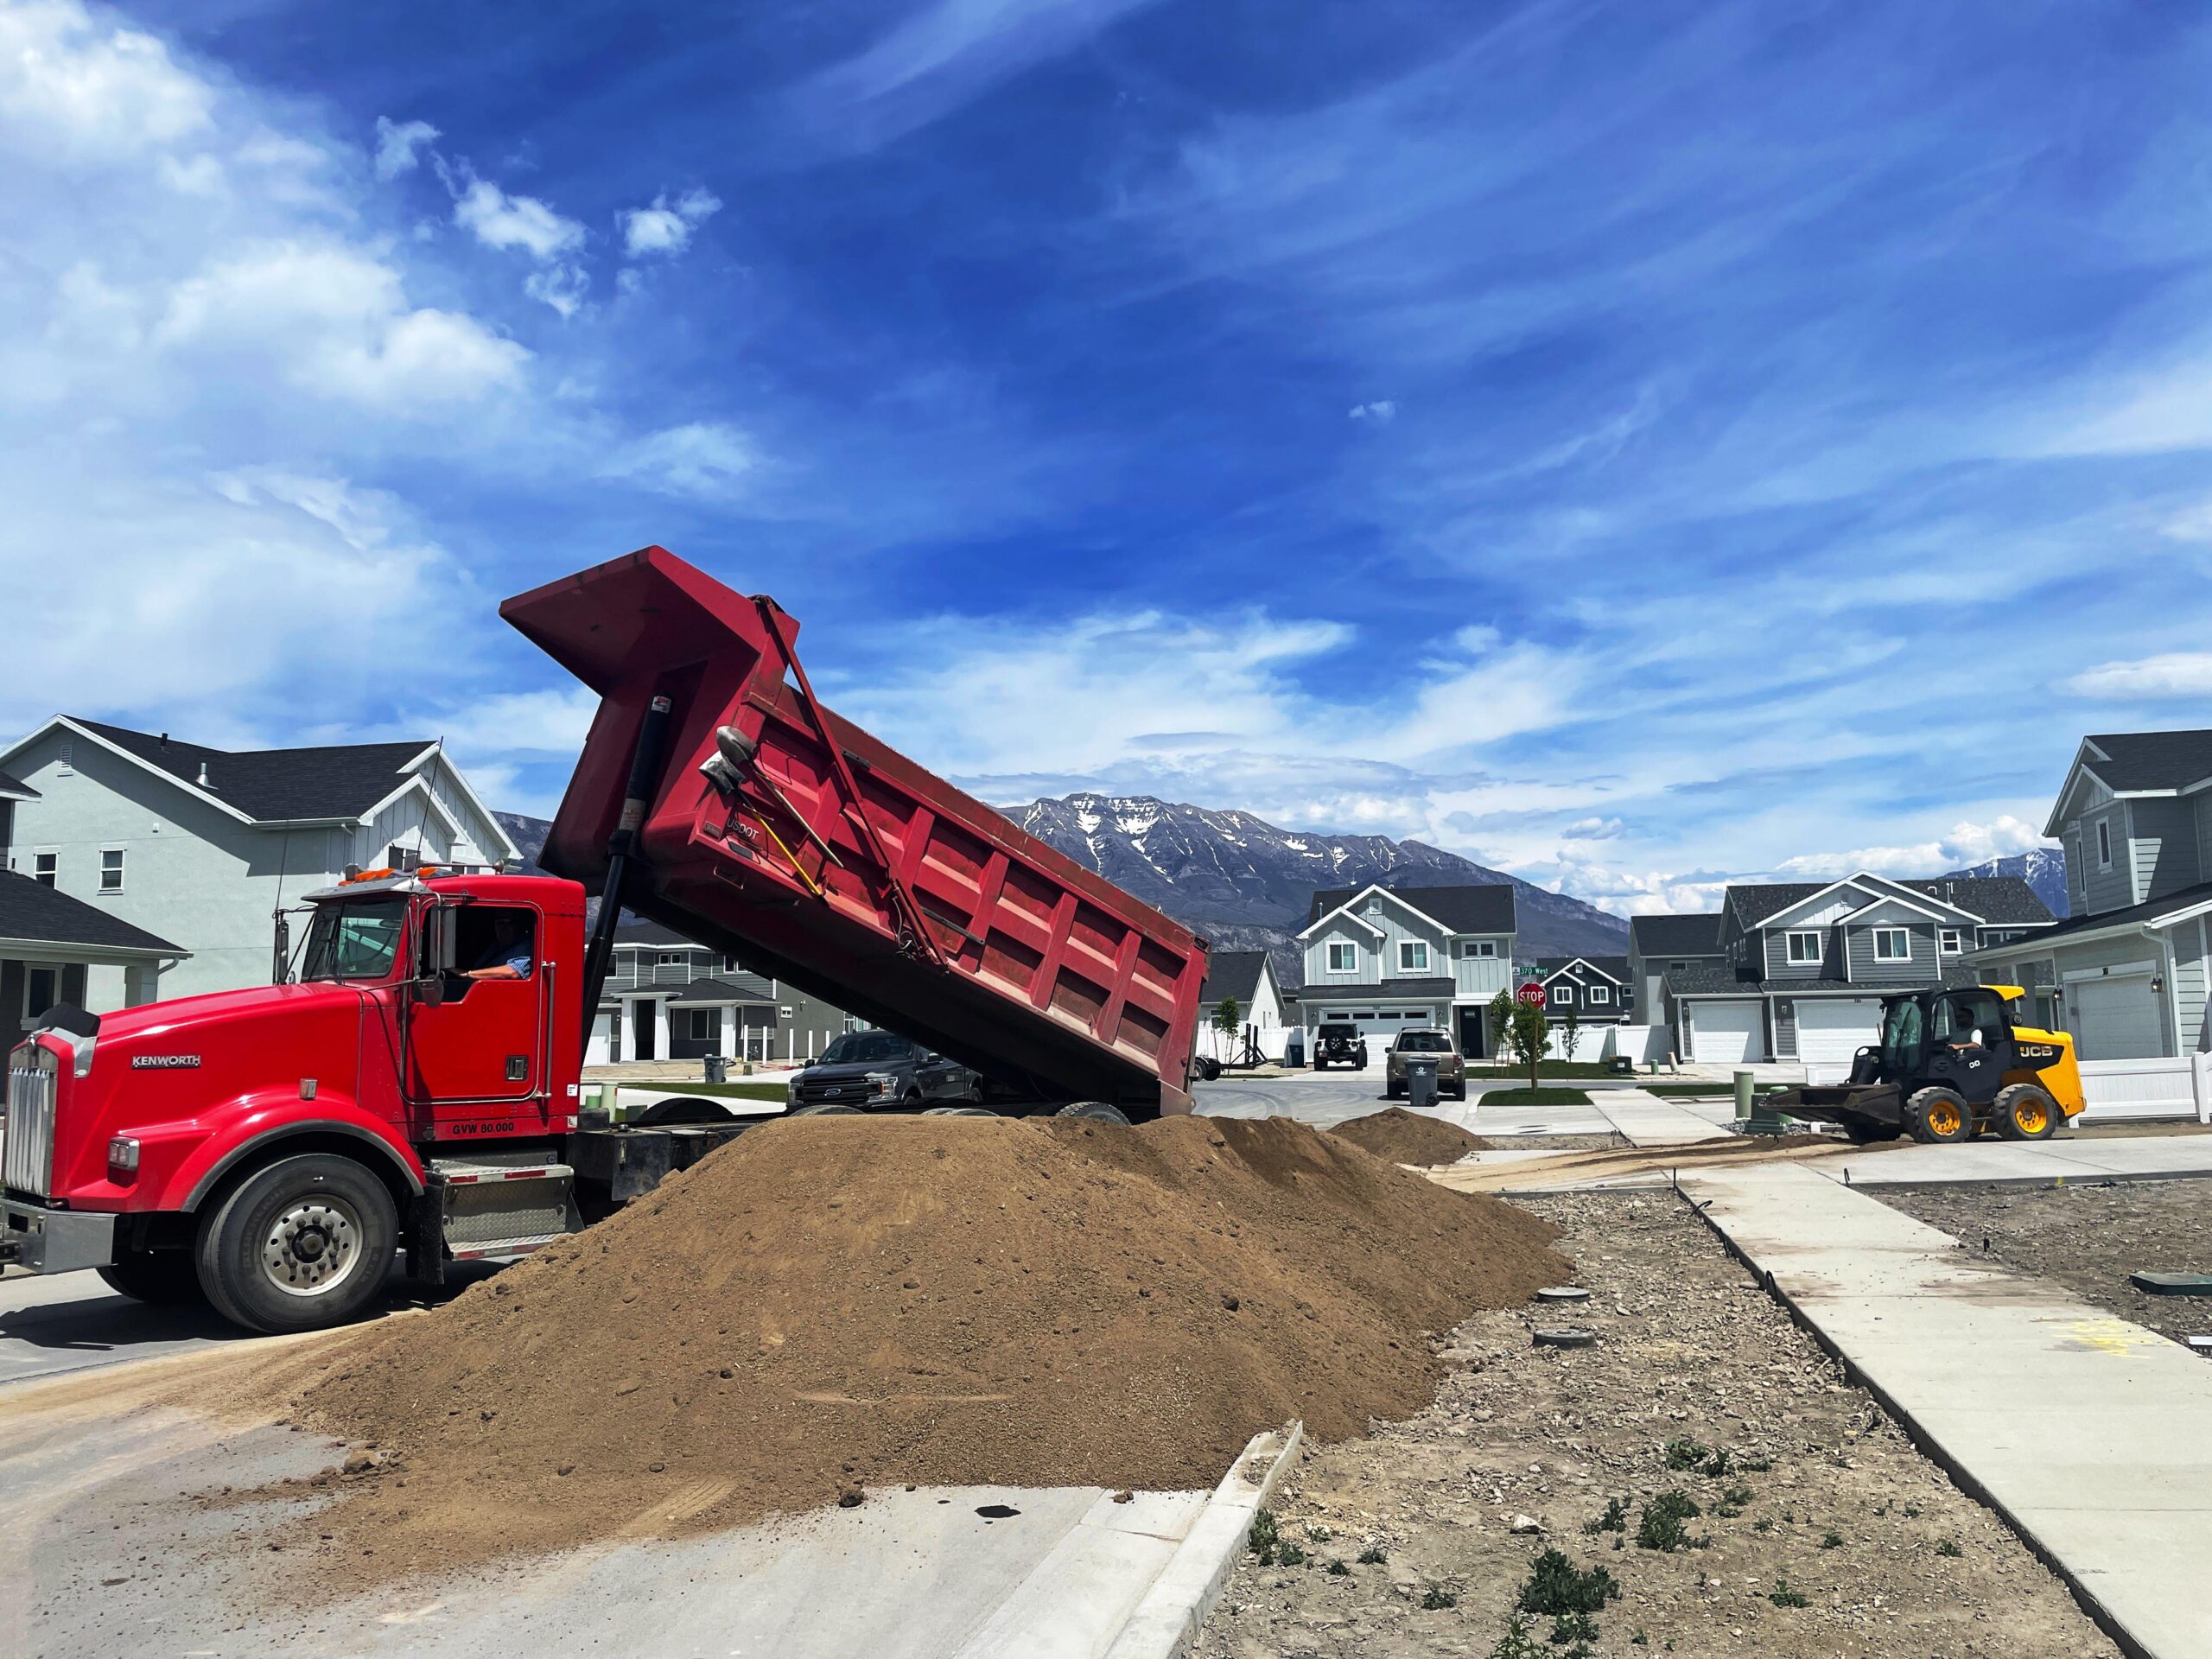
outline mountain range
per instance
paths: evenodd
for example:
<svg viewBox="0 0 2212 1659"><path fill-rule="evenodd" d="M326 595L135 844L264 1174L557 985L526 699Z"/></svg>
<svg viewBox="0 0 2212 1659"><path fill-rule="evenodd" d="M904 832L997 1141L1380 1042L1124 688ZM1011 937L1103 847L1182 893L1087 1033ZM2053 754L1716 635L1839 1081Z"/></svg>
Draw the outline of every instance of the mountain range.
<svg viewBox="0 0 2212 1659"><path fill-rule="evenodd" d="M2066 918L2069 907L2063 849L2053 846L2032 849L2024 854L1993 859L1966 868L1945 873L1954 877L2021 876L2056 918Z"/></svg>

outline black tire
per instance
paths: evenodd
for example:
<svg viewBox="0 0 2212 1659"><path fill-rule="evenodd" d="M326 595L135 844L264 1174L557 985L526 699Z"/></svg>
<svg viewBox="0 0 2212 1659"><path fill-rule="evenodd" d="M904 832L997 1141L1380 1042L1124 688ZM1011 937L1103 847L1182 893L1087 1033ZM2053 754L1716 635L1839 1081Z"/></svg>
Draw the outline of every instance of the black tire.
<svg viewBox="0 0 2212 1659"><path fill-rule="evenodd" d="M1942 1086L1929 1086L1914 1092L1906 1106L1906 1123L1915 1139L1929 1143L1957 1144L1972 1139L1976 1129L1974 1110L1956 1091Z"/></svg>
<svg viewBox="0 0 2212 1659"><path fill-rule="evenodd" d="M199 1279L194 1252L188 1250L131 1251L111 1264L96 1268L99 1276L115 1292L151 1306L188 1306L204 1304L207 1299Z"/></svg>
<svg viewBox="0 0 2212 1659"><path fill-rule="evenodd" d="M1467 1085L1463 1082L1452 1090L1450 1097L1459 1102L1465 1102L1468 1097Z"/></svg>
<svg viewBox="0 0 2212 1659"><path fill-rule="evenodd" d="M1223 1068L1219 1061L1211 1057L1201 1057L1196 1065L1200 1080L1210 1082L1217 1080L1221 1075Z"/></svg>
<svg viewBox="0 0 2212 1659"><path fill-rule="evenodd" d="M1847 1137L1855 1144L1864 1145L1886 1142L1898 1139L1905 1132L1901 1125L1893 1125L1863 1120L1846 1122L1843 1126Z"/></svg>
<svg viewBox="0 0 2212 1659"><path fill-rule="evenodd" d="M1131 1119L1117 1107L1109 1103L1097 1101L1073 1102L1060 1108L1053 1116L1062 1118L1084 1118L1127 1127L1131 1125Z"/></svg>
<svg viewBox="0 0 2212 1659"><path fill-rule="evenodd" d="M2007 1086L1998 1094L1993 1107L1993 1117L1997 1132L2002 1138L2026 1141L2050 1139L2064 1117L2048 1092L2037 1084L2022 1084Z"/></svg>
<svg viewBox="0 0 2212 1659"><path fill-rule="evenodd" d="M1386 1081L1386 1098L1395 1099L1400 1097L1405 1087L1402 1083Z"/></svg>
<svg viewBox="0 0 2212 1659"><path fill-rule="evenodd" d="M1317 1056L1312 1063L1312 1069L1317 1072L1327 1070L1329 1065L1329 1062Z"/></svg>
<svg viewBox="0 0 2212 1659"><path fill-rule="evenodd" d="M842 1103L817 1103L791 1108L784 1115L787 1117L836 1115L861 1116L865 1115L861 1108Z"/></svg>
<svg viewBox="0 0 2212 1659"><path fill-rule="evenodd" d="M656 1102L628 1121L635 1127L651 1127L715 1124L729 1121L736 1115L720 1101L697 1096L678 1096Z"/></svg>
<svg viewBox="0 0 2212 1659"><path fill-rule="evenodd" d="M247 1329L273 1333L327 1328L354 1319L382 1291L397 1246L398 1214L391 1195L376 1174L352 1158L309 1153L282 1159L250 1175L201 1217L196 1255L199 1280L215 1311Z"/></svg>
<svg viewBox="0 0 2212 1659"><path fill-rule="evenodd" d="M919 1115L949 1117L976 1118L995 1118L1000 1115L977 1104L955 1104L929 1108Z"/></svg>

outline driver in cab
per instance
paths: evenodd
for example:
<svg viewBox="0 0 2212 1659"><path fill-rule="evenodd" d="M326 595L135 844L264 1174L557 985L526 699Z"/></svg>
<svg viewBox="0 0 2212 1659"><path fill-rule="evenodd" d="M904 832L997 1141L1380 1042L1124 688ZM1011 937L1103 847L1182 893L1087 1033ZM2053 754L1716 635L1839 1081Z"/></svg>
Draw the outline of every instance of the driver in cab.
<svg viewBox="0 0 2212 1659"><path fill-rule="evenodd" d="M470 980L515 980L530 978L534 968L530 922L525 912L510 908L493 912L491 919L492 936L474 965L462 975Z"/></svg>

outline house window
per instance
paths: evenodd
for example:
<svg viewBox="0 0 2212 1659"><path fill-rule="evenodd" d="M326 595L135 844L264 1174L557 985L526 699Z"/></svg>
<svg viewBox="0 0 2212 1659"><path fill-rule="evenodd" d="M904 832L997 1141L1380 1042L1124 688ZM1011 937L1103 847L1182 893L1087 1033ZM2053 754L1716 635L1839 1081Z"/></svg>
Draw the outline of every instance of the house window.
<svg viewBox="0 0 2212 1659"><path fill-rule="evenodd" d="M58 966L27 964L25 977L25 1005L22 1012L24 1022L43 1014L60 1001L61 970Z"/></svg>
<svg viewBox="0 0 2212 1659"><path fill-rule="evenodd" d="M56 886L58 873L58 854L50 850L34 853L34 876L36 880L50 887Z"/></svg>
<svg viewBox="0 0 2212 1659"><path fill-rule="evenodd" d="M1943 955L1957 955L1962 950L1961 931L1955 928L1939 929L1939 952Z"/></svg>
<svg viewBox="0 0 2212 1659"><path fill-rule="evenodd" d="M2096 835L2100 870L2109 870L2112 867L2113 860L2109 819L2100 819L2096 825Z"/></svg>
<svg viewBox="0 0 2212 1659"><path fill-rule="evenodd" d="M124 850L120 849L106 849L102 850L99 888L99 892L105 893L121 893L124 889Z"/></svg>
<svg viewBox="0 0 2212 1659"><path fill-rule="evenodd" d="M1420 941L1400 941L1398 953L1401 972L1426 972L1429 964L1428 944Z"/></svg>
<svg viewBox="0 0 2212 1659"><path fill-rule="evenodd" d="M664 967L685 965L688 953L678 951L666 951L658 953L655 965Z"/></svg>
<svg viewBox="0 0 2212 1659"><path fill-rule="evenodd" d="M1566 985L1556 985L1550 988L1549 1001L1552 1006L1561 1007L1571 1005L1573 997L1572 988Z"/></svg>
<svg viewBox="0 0 2212 1659"><path fill-rule="evenodd" d="M1588 998L1592 1005L1606 1005L1611 1002L1611 995L1610 988L1603 985L1592 985L1588 991Z"/></svg>
<svg viewBox="0 0 2212 1659"><path fill-rule="evenodd" d="M1792 931L1786 935L1786 955L1788 963L1793 965L1818 965L1822 958L1822 935L1816 931Z"/></svg>
<svg viewBox="0 0 2212 1659"><path fill-rule="evenodd" d="M1497 945L1494 940L1481 940L1462 941L1459 947L1459 955L1464 959L1495 959L1497 953Z"/></svg>
<svg viewBox="0 0 2212 1659"><path fill-rule="evenodd" d="M1909 931L1904 928L1878 928L1873 931L1874 958L1877 962L1888 963L1910 962L1911 954Z"/></svg>
<svg viewBox="0 0 2212 1659"><path fill-rule="evenodd" d="M1351 973L1357 970L1357 946L1352 944L1331 942L1326 947L1326 970L1332 973Z"/></svg>
<svg viewBox="0 0 2212 1659"><path fill-rule="evenodd" d="M1675 961L1669 963L1669 971L1680 972L1687 970L1690 964L1686 961Z"/></svg>

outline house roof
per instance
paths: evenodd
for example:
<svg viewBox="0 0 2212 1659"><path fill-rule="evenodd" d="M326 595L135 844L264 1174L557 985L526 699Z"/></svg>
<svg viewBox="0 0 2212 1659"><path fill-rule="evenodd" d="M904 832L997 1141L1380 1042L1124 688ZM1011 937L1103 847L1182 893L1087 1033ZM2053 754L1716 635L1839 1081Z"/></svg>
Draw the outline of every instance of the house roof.
<svg viewBox="0 0 2212 1659"><path fill-rule="evenodd" d="M1668 991L1677 997L1719 995L1784 995L1831 993L1875 998L1918 988L1931 982L1921 981L1878 984L1838 979L1804 978L1762 980L1739 978L1726 963L1696 963L1681 969L1669 969L1664 976ZM1941 983L1947 988L1969 986L1980 982L1974 969L1953 962L1943 968Z"/></svg>
<svg viewBox="0 0 2212 1659"><path fill-rule="evenodd" d="M0 796L34 799L39 798L37 792L12 776L3 772L0 772Z"/></svg>
<svg viewBox="0 0 2212 1659"><path fill-rule="evenodd" d="M618 924L614 936L615 944L706 949L709 948L658 922L642 919Z"/></svg>
<svg viewBox="0 0 2212 1659"><path fill-rule="evenodd" d="M2037 929L2031 937L2005 944L1982 947L1984 952L2017 952L2031 945L2036 950L2079 936L2090 935L2107 929L2133 927L2177 912L2185 912L2197 906L2212 906L2212 881L2179 889L2135 906L2069 918L2052 926Z"/></svg>
<svg viewBox="0 0 2212 1659"><path fill-rule="evenodd" d="M745 975L732 978L696 979L667 999L670 1006L676 1007L736 1003L765 1004L774 1001L773 991L755 976Z"/></svg>
<svg viewBox="0 0 2212 1659"><path fill-rule="evenodd" d="M191 954L168 941L126 922L100 906L71 897L22 873L0 871L0 937L130 953L156 954L181 958Z"/></svg>
<svg viewBox="0 0 2212 1659"><path fill-rule="evenodd" d="M1405 1001L1433 1001L1452 996L1455 982L1448 976L1398 978L1381 984L1339 984L1308 985L1291 996L1302 1003L1353 1001L1385 1003Z"/></svg>
<svg viewBox="0 0 2212 1659"><path fill-rule="evenodd" d="M1618 983L1625 983L1630 976L1627 957L1592 956L1537 957L1534 964L1537 976L1542 980L1548 980L1579 963L1586 965Z"/></svg>
<svg viewBox="0 0 2212 1659"><path fill-rule="evenodd" d="M1308 927L1359 896L1371 887L1395 896L1455 933L1512 933L1516 925L1514 889L1508 884L1500 883L1428 887L1398 887L1372 882L1363 887L1316 890L1309 907Z"/></svg>
<svg viewBox="0 0 2212 1659"><path fill-rule="evenodd" d="M2083 764L2109 788L2117 791L2182 789L2212 778L2212 728L2175 731L2094 734L2085 739L2094 753L2083 756Z"/></svg>
<svg viewBox="0 0 2212 1659"><path fill-rule="evenodd" d="M1966 877L1900 880L1860 874L1878 889L1884 884L1956 909L1990 925L2040 924L2051 920L2051 912L2022 876ZM1729 887L1723 900L1727 911L1747 931L1825 891L1862 878L1858 875L1821 883L1753 884Z"/></svg>
<svg viewBox="0 0 2212 1659"><path fill-rule="evenodd" d="M208 781L203 788L250 818L260 821L359 817L391 795L404 781L404 767L434 746L430 741L230 752L71 715L71 722L103 738L147 765L199 790L203 767Z"/></svg>
<svg viewBox="0 0 2212 1659"><path fill-rule="evenodd" d="M1234 996L1243 1005L1249 1007L1255 998L1261 975L1268 960L1265 950L1211 952L1199 999L1203 1005L1217 1005L1223 998Z"/></svg>
<svg viewBox="0 0 2212 1659"><path fill-rule="evenodd" d="M1720 912L1681 915L1643 915L1630 918L1630 938L1633 952L1644 957L1685 957L1722 954L1722 916Z"/></svg>

